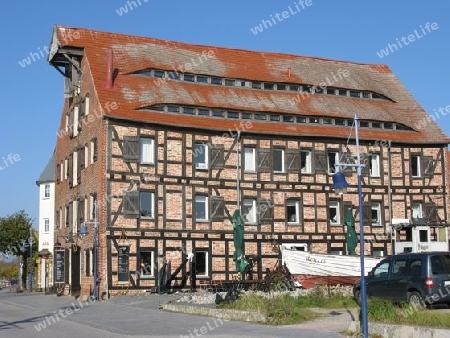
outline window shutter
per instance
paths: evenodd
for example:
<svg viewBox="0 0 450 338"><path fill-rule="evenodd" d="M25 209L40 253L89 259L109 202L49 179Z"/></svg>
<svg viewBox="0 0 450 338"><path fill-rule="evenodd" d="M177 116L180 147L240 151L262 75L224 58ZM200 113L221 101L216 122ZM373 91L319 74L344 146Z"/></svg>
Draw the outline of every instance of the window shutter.
<svg viewBox="0 0 450 338"><path fill-rule="evenodd" d="M68 123L69 133L70 137L74 137L74 127L75 129L74 122L74 110L73 108L69 110L68 117L69 121Z"/></svg>
<svg viewBox="0 0 450 338"><path fill-rule="evenodd" d="M81 147L79 148L78 161L80 169L81 170L85 168L85 148L83 147Z"/></svg>
<svg viewBox="0 0 450 338"><path fill-rule="evenodd" d="M270 150L266 149L258 149L257 154L257 168L258 172L270 172L271 170L271 161Z"/></svg>
<svg viewBox="0 0 450 338"><path fill-rule="evenodd" d="M355 164L355 161L353 156L351 152L344 152L338 155L340 156L339 160L340 164L342 164L342 166L340 166L340 172L342 172L346 174L351 175L353 171L353 167L352 166L348 166L345 164Z"/></svg>
<svg viewBox="0 0 450 338"><path fill-rule="evenodd" d="M57 164L56 167L56 180L58 184L61 180L60 164Z"/></svg>
<svg viewBox="0 0 450 338"><path fill-rule="evenodd" d="M139 210L139 192L137 191L129 191L131 192L126 192L124 196L123 197L124 210L125 218L139 218L140 213Z"/></svg>
<svg viewBox="0 0 450 338"><path fill-rule="evenodd" d="M365 166L361 167L361 171L362 175L369 175L370 171L370 167L371 155L367 153L364 153L360 155L360 158L361 164L365 164L363 165Z"/></svg>
<svg viewBox="0 0 450 338"><path fill-rule="evenodd" d="M95 138L91 141L93 142L93 148L92 150L93 154L92 156L94 163L97 159L97 138Z"/></svg>
<svg viewBox="0 0 450 338"><path fill-rule="evenodd" d="M314 153L315 159L314 168L316 173L319 172L327 172L327 158L325 152L321 151L315 151Z"/></svg>
<svg viewBox="0 0 450 338"><path fill-rule="evenodd" d="M224 168L225 163L224 156L224 146L222 145L211 145L210 149L211 153L211 165L210 163L211 168L215 169L219 169Z"/></svg>
<svg viewBox="0 0 450 338"><path fill-rule="evenodd" d="M296 151L288 151L285 155L285 167L286 167L288 171L300 171L300 152Z"/></svg>
<svg viewBox="0 0 450 338"><path fill-rule="evenodd" d="M259 213L259 217L260 221L272 221L273 219L273 202L270 200L260 200L259 203L259 207L258 211Z"/></svg>
<svg viewBox="0 0 450 338"><path fill-rule="evenodd" d="M79 230L81 227L81 225L84 221L84 199L82 199L78 201L78 211L77 216L78 214Z"/></svg>
<svg viewBox="0 0 450 338"><path fill-rule="evenodd" d="M135 136L124 136L123 139L123 157L124 161L129 162L139 162L139 137Z"/></svg>
<svg viewBox="0 0 450 338"><path fill-rule="evenodd" d="M73 154L70 154L68 160L68 173L69 187L71 188L73 185Z"/></svg>
<svg viewBox="0 0 450 338"><path fill-rule="evenodd" d="M439 221L439 219L436 206L434 202L428 202L424 204L424 210L425 218L426 218L428 222L434 222Z"/></svg>
<svg viewBox="0 0 450 338"><path fill-rule="evenodd" d="M224 219L224 215L225 203L224 198L220 196L212 196L211 199L211 217L213 221L221 221Z"/></svg>
<svg viewBox="0 0 450 338"><path fill-rule="evenodd" d="M432 156L423 156L422 159L423 176L426 177L432 177L434 176L435 168L436 164L434 163L433 158Z"/></svg>
<svg viewBox="0 0 450 338"><path fill-rule="evenodd" d="M371 204L365 204L363 205L364 221L364 225L371 225L372 223L372 208Z"/></svg>
<svg viewBox="0 0 450 338"><path fill-rule="evenodd" d="M70 202L69 207L68 220L68 224L70 229L73 229L73 202Z"/></svg>

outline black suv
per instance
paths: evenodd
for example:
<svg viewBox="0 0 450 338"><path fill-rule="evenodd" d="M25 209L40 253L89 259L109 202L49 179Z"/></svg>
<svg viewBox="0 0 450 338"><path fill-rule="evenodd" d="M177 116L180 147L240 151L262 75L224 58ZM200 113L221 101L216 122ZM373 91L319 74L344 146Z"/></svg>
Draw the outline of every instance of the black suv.
<svg viewBox="0 0 450 338"><path fill-rule="evenodd" d="M437 304L446 304L450 306L450 251L443 252L433 252L409 253L394 255L384 259L373 268L365 279L367 285L366 289L368 297L380 298L393 301L398 303L403 302L407 302L413 305L418 306ZM359 301L361 296L360 291L361 284L359 279L354 285L353 292L355 299Z"/></svg>

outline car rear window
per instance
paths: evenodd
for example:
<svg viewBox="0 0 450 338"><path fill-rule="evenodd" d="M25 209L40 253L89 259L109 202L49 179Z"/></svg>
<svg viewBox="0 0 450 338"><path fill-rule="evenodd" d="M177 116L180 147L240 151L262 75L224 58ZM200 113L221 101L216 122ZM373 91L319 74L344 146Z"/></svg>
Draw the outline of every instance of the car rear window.
<svg viewBox="0 0 450 338"><path fill-rule="evenodd" d="M440 255L432 256L431 258L431 262L432 270L433 274L450 274L450 255L447 255L443 254L445 255Z"/></svg>

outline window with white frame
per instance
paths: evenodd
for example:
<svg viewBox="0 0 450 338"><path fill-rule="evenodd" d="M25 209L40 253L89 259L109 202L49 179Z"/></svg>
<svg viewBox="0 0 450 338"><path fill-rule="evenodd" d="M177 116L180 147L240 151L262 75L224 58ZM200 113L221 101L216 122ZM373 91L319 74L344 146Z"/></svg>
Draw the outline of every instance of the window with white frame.
<svg viewBox="0 0 450 338"><path fill-rule="evenodd" d="M287 222L291 224L299 224L300 222L300 202L297 200L293 200L289 199L291 200L287 200L286 211L287 218Z"/></svg>
<svg viewBox="0 0 450 338"><path fill-rule="evenodd" d="M199 221L206 221L209 219L208 212L209 212L208 207L208 196L198 195L196 196L195 197L195 206L196 220Z"/></svg>
<svg viewBox="0 0 450 338"><path fill-rule="evenodd" d="M44 189L44 196L45 198L49 198L50 196L50 184L45 184Z"/></svg>
<svg viewBox="0 0 450 338"><path fill-rule="evenodd" d="M252 198L244 198L243 203L243 218L245 223L248 224L256 224L257 222L257 200Z"/></svg>
<svg viewBox="0 0 450 338"><path fill-rule="evenodd" d="M304 173L312 173L311 158L311 150L301 150L300 154L301 156L301 172Z"/></svg>
<svg viewBox="0 0 450 338"><path fill-rule="evenodd" d="M140 163L143 164L154 164L154 139L152 138L140 138Z"/></svg>
<svg viewBox="0 0 450 338"><path fill-rule="evenodd" d="M93 260L92 249L86 249L84 252L84 268L85 274L86 276L90 276L92 272L93 264Z"/></svg>
<svg viewBox="0 0 450 338"><path fill-rule="evenodd" d="M142 248L139 252L140 261L139 268L139 278L142 279L154 278L155 265L154 258L154 251L143 249Z"/></svg>
<svg viewBox="0 0 450 338"><path fill-rule="evenodd" d="M381 225L381 203L379 202L373 202L371 205L371 220L372 224Z"/></svg>
<svg viewBox="0 0 450 338"><path fill-rule="evenodd" d="M339 153L336 151L328 151L327 155L328 171L329 173L333 173L337 171L336 170L335 164L338 162L339 158Z"/></svg>
<svg viewBox="0 0 450 338"><path fill-rule="evenodd" d="M195 253L195 266L196 276L199 277L206 277L209 275L208 262L208 251L204 251L196 250Z"/></svg>
<svg viewBox="0 0 450 338"><path fill-rule="evenodd" d="M84 158L85 168L89 166L89 158L90 160L89 153L89 147L87 143L84 148Z"/></svg>
<svg viewBox="0 0 450 338"><path fill-rule="evenodd" d="M333 225L339 225L341 224L340 205L339 201L330 201L329 204L329 214L330 224Z"/></svg>
<svg viewBox="0 0 450 338"><path fill-rule="evenodd" d="M44 220L44 232L49 232L49 224L50 226L49 220L50 219L46 218Z"/></svg>
<svg viewBox="0 0 450 338"><path fill-rule="evenodd" d="M414 202L413 204L412 202L411 208L412 218L422 218L423 216L423 210L422 203L418 202Z"/></svg>
<svg viewBox="0 0 450 338"><path fill-rule="evenodd" d="M195 144L194 155L193 153L194 158L195 168L198 169L208 169L208 145L203 143L197 143Z"/></svg>
<svg viewBox="0 0 450 338"><path fill-rule="evenodd" d="M256 170L256 149L254 148L244 148L244 171L249 172L255 172Z"/></svg>
<svg viewBox="0 0 450 338"><path fill-rule="evenodd" d="M420 177L421 175L421 163L420 156L418 155L411 155L411 160L410 158L411 166L411 176L414 177Z"/></svg>
<svg viewBox="0 0 450 338"><path fill-rule="evenodd" d="M378 154L371 154L370 157L370 176L373 177L380 177L380 155Z"/></svg>
<svg viewBox="0 0 450 338"><path fill-rule="evenodd" d="M154 218L154 193L146 191L142 191L139 193L140 213L140 217L143 218Z"/></svg>
<svg viewBox="0 0 450 338"><path fill-rule="evenodd" d="M284 150L282 149L274 149L273 152L273 171L276 172L283 172L285 171L284 164Z"/></svg>

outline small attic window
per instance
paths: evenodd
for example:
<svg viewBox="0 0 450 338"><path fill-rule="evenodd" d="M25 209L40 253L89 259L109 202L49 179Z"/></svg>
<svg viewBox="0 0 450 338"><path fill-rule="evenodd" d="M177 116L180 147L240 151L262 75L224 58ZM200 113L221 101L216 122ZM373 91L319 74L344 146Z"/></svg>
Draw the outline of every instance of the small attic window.
<svg viewBox="0 0 450 338"><path fill-rule="evenodd" d="M266 120L266 115L261 113L255 113L254 116L255 120Z"/></svg>
<svg viewBox="0 0 450 338"><path fill-rule="evenodd" d="M165 76L165 71L159 70L154 70L154 77L159 78L164 78Z"/></svg>
<svg viewBox="0 0 450 338"><path fill-rule="evenodd" d="M356 98L360 98L360 92L358 91L350 90L350 96Z"/></svg>
<svg viewBox="0 0 450 338"><path fill-rule="evenodd" d="M244 119L252 119L253 117L252 118L252 113L248 112L242 112L241 114L241 118Z"/></svg>
<svg viewBox="0 0 450 338"><path fill-rule="evenodd" d="M331 95L336 95L336 89L334 88L327 88L326 90L326 94Z"/></svg>
<svg viewBox="0 0 450 338"><path fill-rule="evenodd" d="M335 119L335 125L341 126L345 126L346 125L345 120L345 119L344 119L339 118Z"/></svg>
<svg viewBox="0 0 450 338"><path fill-rule="evenodd" d="M196 110L192 107L183 107L183 113L185 114L189 114L193 115L195 111Z"/></svg>
<svg viewBox="0 0 450 338"><path fill-rule="evenodd" d="M376 93L372 93L372 98L375 99L383 99L385 98L381 95Z"/></svg>
<svg viewBox="0 0 450 338"><path fill-rule="evenodd" d="M209 116L210 114L210 113L209 109L199 108L198 111L198 115L203 116Z"/></svg>
<svg viewBox="0 0 450 338"><path fill-rule="evenodd" d="M195 76L192 74L184 74L184 81L190 82L194 82L195 80Z"/></svg>
<svg viewBox="0 0 450 338"><path fill-rule="evenodd" d="M222 85L222 79L220 78L212 77L211 80L211 84L218 85Z"/></svg>
<svg viewBox="0 0 450 338"><path fill-rule="evenodd" d="M297 123L306 123L307 121L306 122L306 117L297 117Z"/></svg>
<svg viewBox="0 0 450 338"><path fill-rule="evenodd" d="M264 89L267 90L274 90L275 86L275 84L273 83L264 83Z"/></svg>
<svg viewBox="0 0 450 338"><path fill-rule="evenodd" d="M384 129L393 129L394 127L393 123L389 123L385 122L384 125Z"/></svg>
<svg viewBox="0 0 450 338"><path fill-rule="evenodd" d="M238 119L239 117L239 113L235 111L231 111L227 113L227 117L229 118Z"/></svg>
<svg viewBox="0 0 450 338"><path fill-rule="evenodd" d="M165 110L165 106L163 105L155 105L151 107L152 110L159 111L163 111Z"/></svg>
<svg viewBox="0 0 450 338"><path fill-rule="evenodd" d="M359 126L362 128L368 128L369 126L369 122L367 121L359 121Z"/></svg>
<svg viewBox="0 0 450 338"><path fill-rule="evenodd" d="M180 80L180 73L176 72L169 72L168 74L168 78L172 79L173 80Z"/></svg>
<svg viewBox="0 0 450 338"><path fill-rule="evenodd" d="M298 92L300 88L300 86L296 85L290 85L289 90L292 91Z"/></svg>
<svg viewBox="0 0 450 338"><path fill-rule="evenodd" d="M252 88L255 89L261 89L262 85L260 82L252 82Z"/></svg>
<svg viewBox="0 0 450 338"><path fill-rule="evenodd" d="M307 93L311 93L312 91L312 86L307 85L303 85L302 88L302 92Z"/></svg>
<svg viewBox="0 0 450 338"><path fill-rule="evenodd" d="M410 130L409 128L401 124L396 124L396 130Z"/></svg>
<svg viewBox="0 0 450 338"><path fill-rule="evenodd" d="M270 116L269 114L270 120L271 121L280 121L280 117L281 119L280 115L276 115L272 114Z"/></svg>
<svg viewBox="0 0 450 338"><path fill-rule="evenodd" d="M317 86L316 88L315 86L315 93L319 94L323 94L324 92L324 91L323 87L321 87Z"/></svg>
<svg viewBox="0 0 450 338"><path fill-rule="evenodd" d="M378 129L382 128L382 124L379 122L372 122L372 128L376 128Z"/></svg>
<svg viewBox="0 0 450 338"><path fill-rule="evenodd" d="M246 87L246 81L240 80L236 80L235 85L235 86L242 87Z"/></svg>
<svg viewBox="0 0 450 338"><path fill-rule="evenodd" d="M322 118L323 124L331 125L333 121L332 120L331 118Z"/></svg>
<svg viewBox="0 0 450 338"><path fill-rule="evenodd" d="M235 84L235 80L233 79L225 79L225 85L228 86L234 86Z"/></svg>
<svg viewBox="0 0 450 338"><path fill-rule="evenodd" d="M283 115L282 118L283 118L283 122L294 122L294 116L290 115Z"/></svg>
<svg viewBox="0 0 450 338"><path fill-rule="evenodd" d="M212 112L212 116L215 117L222 117L222 119L225 115L225 112L223 111L217 110L213 110Z"/></svg>
<svg viewBox="0 0 450 338"><path fill-rule="evenodd" d="M338 92L339 95L342 96L347 96L347 90L345 89L339 89Z"/></svg>
<svg viewBox="0 0 450 338"><path fill-rule="evenodd" d="M135 74L139 75L148 76L152 76L151 71L150 69L145 69L147 70L142 70L135 73Z"/></svg>
<svg viewBox="0 0 450 338"><path fill-rule="evenodd" d="M281 90L284 91L287 89L287 85L285 84L277 84L277 90Z"/></svg>
<svg viewBox="0 0 450 338"><path fill-rule="evenodd" d="M363 98L371 98L372 96L370 92L363 92Z"/></svg>
<svg viewBox="0 0 450 338"><path fill-rule="evenodd" d="M320 123L320 119L316 117L310 117L309 119L309 123L317 124Z"/></svg>
<svg viewBox="0 0 450 338"><path fill-rule="evenodd" d="M204 76L197 75L197 82L202 83L207 83L208 81L208 77Z"/></svg>
<svg viewBox="0 0 450 338"><path fill-rule="evenodd" d="M168 108L168 112L177 113L179 113L180 109L180 107L171 105L169 105Z"/></svg>

